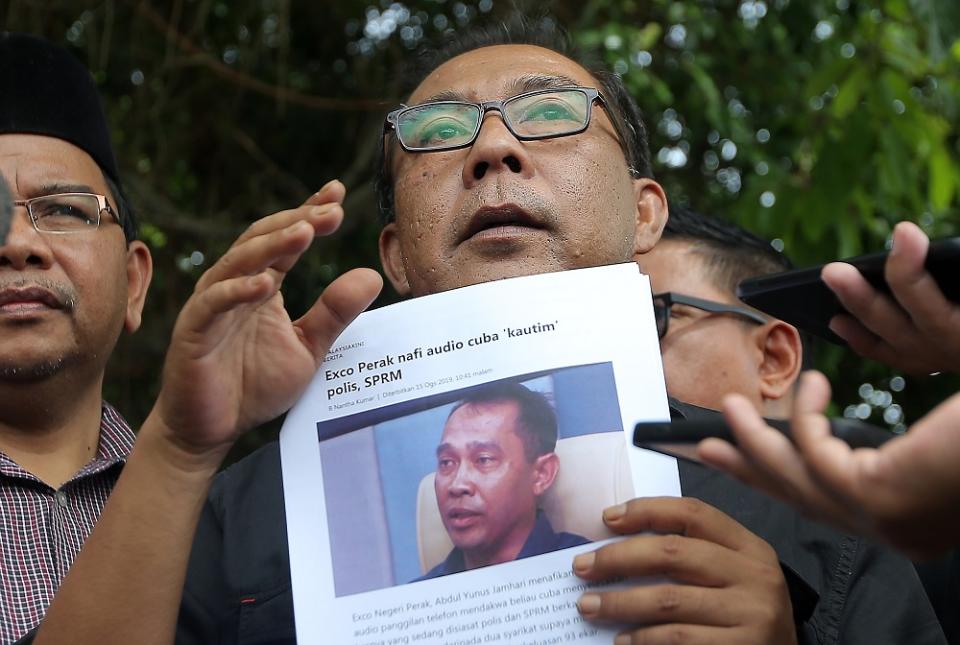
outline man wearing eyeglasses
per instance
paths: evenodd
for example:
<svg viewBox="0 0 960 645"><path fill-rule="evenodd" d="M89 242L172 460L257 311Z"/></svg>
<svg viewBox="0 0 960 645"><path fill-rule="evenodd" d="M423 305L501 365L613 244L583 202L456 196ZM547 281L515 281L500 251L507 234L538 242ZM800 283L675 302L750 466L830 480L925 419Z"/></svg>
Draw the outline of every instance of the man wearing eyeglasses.
<svg viewBox="0 0 960 645"><path fill-rule="evenodd" d="M0 175L11 192L4 206L9 218L0 228L7 232L0 242L0 642L11 642L38 624L63 577L91 531L129 453L135 437L121 416L101 398L105 366L122 330L136 331L151 274L151 258L146 246L137 240L134 217L123 199L106 123L89 73L66 51L30 37L0 33Z"/></svg>
<svg viewBox="0 0 960 645"><path fill-rule="evenodd" d="M793 326L746 306L736 298L736 284L748 277L788 270L792 265L788 259L763 240L732 224L678 207L672 207L661 241L648 253L637 257L641 270L649 275L654 293L654 305L668 394L683 402L718 410L725 395L733 391L747 396L759 412L768 417L783 418L789 415L794 386L802 367L804 350L800 334Z"/></svg>
<svg viewBox="0 0 960 645"><path fill-rule="evenodd" d="M290 324L277 291L281 278L310 243L307 235L327 233L336 226L306 228L283 214L260 221L203 277L177 322L156 415L151 414L105 515L52 608L37 641L71 635L85 642L170 642L182 590L177 640L182 643L294 642L289 569L277 446L266 447L219 476L203 503L213 474L237 434L291 406L341 327L372 299L378 283L359 271L341 277L302 320ZM642 120L619 78L591 72L573 60L555 36L517 30L504 33L474 32L424 64L409 99L386 121L378 185L385 222L379 245L386 275L399 294L417 296L499 278L627 261L655 246L667 215L663 189L652 179ZM835 642L943 642L938 627L909 566L852 541L843 549L836 534L811 532L809 545L788 538L777 545L781 555L805 572L792 575L769 544L724 512L693 499L648 499L606 511L604 520L618 534L652 531L577 557L573 571L588 580L667 574L677 584L651 585L603 594L588 593L580 600L580 611L589 620L614 620L632 626L617 642L742 642L746 643ZM800 516L751 502L749 489L737 489L724 510L761 524L768 518L801 531ZM896 579L897 597L875 593L872 579ZM344 189L337 183L323 192L325 201L342 202ZM196 532L184 587L185 555L194 527ZM112 612L97 612L106 601Z"/></svg>

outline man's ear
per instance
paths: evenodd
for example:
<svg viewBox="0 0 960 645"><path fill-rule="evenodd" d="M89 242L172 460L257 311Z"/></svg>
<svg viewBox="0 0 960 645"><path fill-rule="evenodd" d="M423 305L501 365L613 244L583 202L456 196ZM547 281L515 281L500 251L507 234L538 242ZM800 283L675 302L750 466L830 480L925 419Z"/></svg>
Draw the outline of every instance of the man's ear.
<svg viewBox="0 0 960 645"><path fill-rule="evenodd" d="M555 452L551 452L540 456L534 461L533 468L533 491L536 497L542 496L553 484L559 471L559 459Z"/></svg>
<svg viewBox="0 0 960 645"><path fill-rule="evenodd" d="M128 333L133 333L140 327L142 320L142 313L146 297L152 276L152 257L148 248L144 243L138 240L134 240L128 245L126 265L127 285L127 302L125 320L125 328Z"/></svg>
<svg viewBox="0 0 960 645"><path fill-rule="evenodd" d="M635 225L634 254L642 254L647 252L659 241L668 218L668 202L663 188L655 181L649 178L633 179L635 202Z"/></svg>
<svg viewBox="0 0 960 645"><path fill-rule="evenodd" d="M762 360L758 370L760 393L769 414L780 411L776 402L792 391L802 369L802 345L799 332L795 327L781 320L773 319L757 329L758 348L762 351ZM789 414L788 408L784 413Z"/></svg>
<svg viewBox="0 0 960 645"><path fill-rule="evenodd" d="M395 222L389 222L382 230L379 237L379 250L381 262L387 277L394 289L400 296L405 297L410 294L410 288L406 273L399 236Z"/></svg>

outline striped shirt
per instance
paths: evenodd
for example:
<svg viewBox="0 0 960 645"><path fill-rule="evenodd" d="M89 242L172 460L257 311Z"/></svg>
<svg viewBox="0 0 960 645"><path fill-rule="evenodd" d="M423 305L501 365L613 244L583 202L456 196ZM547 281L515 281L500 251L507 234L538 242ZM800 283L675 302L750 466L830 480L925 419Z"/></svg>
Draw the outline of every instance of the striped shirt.
<svg viewBox="0 0 960 645"><path fill-rule="evenodd" d="M0 644L12 643L40 623L59 585L95 524L134 443L134 434L118 412L108 404L103 403L98 451L93 459L57 490L48 486L0 451Z"/></svg>

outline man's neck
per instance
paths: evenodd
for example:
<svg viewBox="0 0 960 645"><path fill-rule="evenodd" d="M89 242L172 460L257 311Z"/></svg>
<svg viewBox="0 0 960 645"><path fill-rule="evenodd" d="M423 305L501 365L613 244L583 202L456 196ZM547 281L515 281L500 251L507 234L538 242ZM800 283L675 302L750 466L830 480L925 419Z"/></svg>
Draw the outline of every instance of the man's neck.
<svg viewBox="0 0 960 645"><path fill-rule="evenodd" d="M58 488L96 455L98 448L102 401L101 394L102 374L96 379L79 383L65 375L51 378L39 383L23 384L0 383L0 450L24 469L54 488Z"/></svg>
<svg viewBox="0 0 960 645"><path fill-rule="evenodd" d="M465 569L468 570L513 561L518 557L533 530L536 520L536 512L517 524L510 533L495 546L489 549L478 549L463 552Z"/></svg>

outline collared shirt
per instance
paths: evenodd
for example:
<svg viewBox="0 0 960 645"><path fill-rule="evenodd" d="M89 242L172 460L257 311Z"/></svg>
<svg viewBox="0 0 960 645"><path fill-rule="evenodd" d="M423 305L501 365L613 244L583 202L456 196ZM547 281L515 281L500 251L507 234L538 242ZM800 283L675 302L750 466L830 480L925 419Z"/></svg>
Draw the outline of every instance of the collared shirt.
<svg viewBox="0 0 960 645"><path fill-rule="evenodd" d="M552 525L542 512L538 512L535 523L522 548L515 559L518 560L589 543L588 539L579 535L563 532L558 533L554 531ZM466 567L463 551L458 548L454 548L443 562L434 567L418 580L426 580L465 571Z"/></svg>
<svg viewBox="0 0 960 645"><path fill-rule="evenodd" d="M101 416L99 445L96 456L59 489L52 488L24 469L0 450L0 644L13 642L39 624L59 585L95 524L134 443L134 434L119 413L104 402Z"/></svg>

